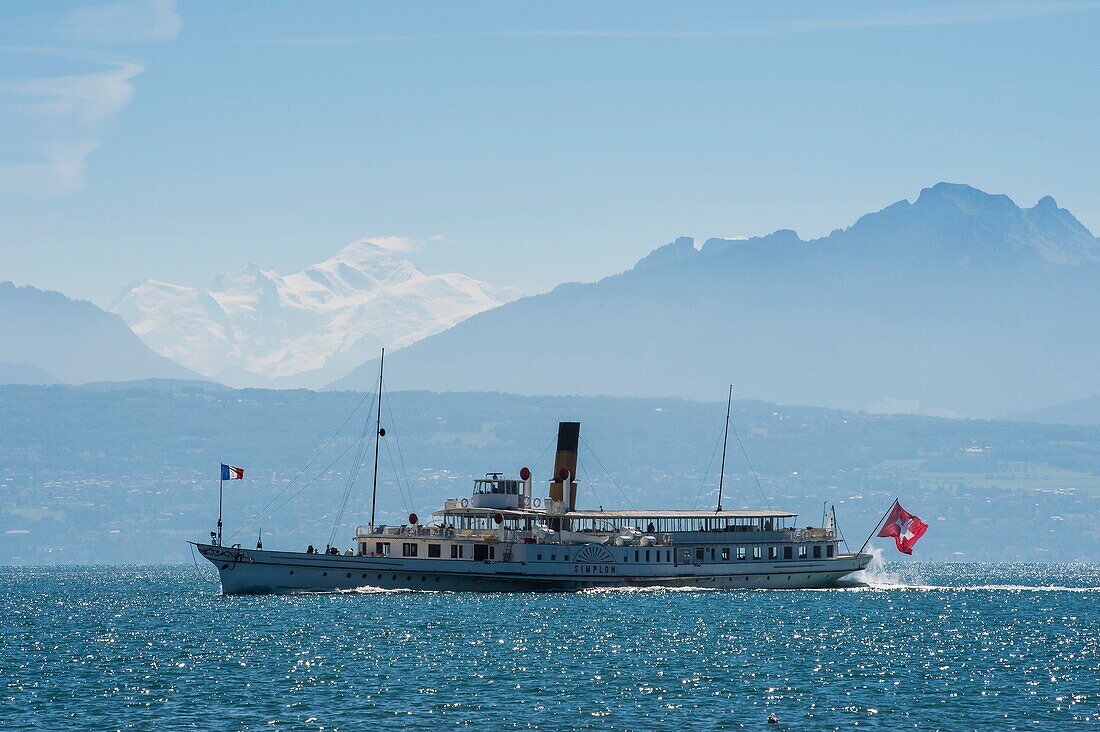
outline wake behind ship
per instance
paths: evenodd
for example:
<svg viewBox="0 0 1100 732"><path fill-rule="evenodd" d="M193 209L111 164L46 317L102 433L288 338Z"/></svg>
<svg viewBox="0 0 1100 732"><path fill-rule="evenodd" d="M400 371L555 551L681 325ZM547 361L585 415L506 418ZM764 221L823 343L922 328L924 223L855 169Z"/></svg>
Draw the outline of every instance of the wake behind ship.
<svg viewBox="0 0 1100 732"><path fill-rule="evenodd" d="M605 587L819 588L833 586L839 579L868 565L871 554L841 553L833 515L820 527L796 528L797 514L771 510L721 510L698 510L578 510L576 474L580 423L559 423L555 462L546 497L534 496L532 472L524 467L516 478L494 472L476 480L469 497L448 499L425 525L412 513L407 524L395 526L369 524L357 526L352 547L342 554L280 551L222 546L217 539L195 545L203 556L217 567L224 594L314 592L373 587L430 590L503 591L566 591Z"/></svg>

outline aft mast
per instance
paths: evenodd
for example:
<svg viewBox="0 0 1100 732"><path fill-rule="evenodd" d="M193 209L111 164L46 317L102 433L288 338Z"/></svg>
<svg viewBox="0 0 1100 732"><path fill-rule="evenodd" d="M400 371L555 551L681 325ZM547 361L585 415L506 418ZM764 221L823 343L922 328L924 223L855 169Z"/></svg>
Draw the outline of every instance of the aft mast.
<svg viewBox="0 0 1100 732"><path fill-rule="evenodd" d="M376 425L376 438L374 462L370 526L373 532L375 524L375 508L377 492L377 483L380 440L385 434L385 430L381 427L380 420L382 395L383 391L383 382L384 360L385 349L382 348L381 353L378 386L377 404Z"/></svg>
<svg viewBox="0 0 1100 732"><path fill-rule="evenodd" d="M730 417L730 412L732 401L732 383L729 388L725 426L722 457L720 472L720 482L716 512L722 512L722 499L724 483L724 469L726 456Z"/></svg>

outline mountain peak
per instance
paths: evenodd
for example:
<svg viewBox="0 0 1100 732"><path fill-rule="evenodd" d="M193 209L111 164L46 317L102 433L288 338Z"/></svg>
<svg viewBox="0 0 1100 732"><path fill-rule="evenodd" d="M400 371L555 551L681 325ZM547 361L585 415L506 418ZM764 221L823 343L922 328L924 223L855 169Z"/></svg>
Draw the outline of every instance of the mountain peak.
<svg viewBox="0 0 1100 732"><path fill-rule="evenodd" d="M426 275L401 254L416 247L410 239L380 238L352 242L325 260L285 275L251 265L234 273L217 276L205 290L167 285L136 287L121 296L115 309L151 347L201 372L240 385L320 385L339 376L376 352L381 345L397 349L447 328L468 317L513 299L518 293L459 275Z"/></svg>
<svg viewBox="0 0 1100 732"><path fill-rule="evenodd" d="M654 250L648 255L636 263L634 269L647 269L660 267L692 258L697 255L694 238L686 236L680 236L673 241Z"/></svg>
<svg viewBox="0 0 1100 732"><path fill-rule="evenodd" d="M956 208L966 215L975 215L985 212L1007 213L1019 210L1018 206L1005 194L991 194L966 184L940 182L929 188L923 189L913 205L919 208L948 205Z"/></svg>

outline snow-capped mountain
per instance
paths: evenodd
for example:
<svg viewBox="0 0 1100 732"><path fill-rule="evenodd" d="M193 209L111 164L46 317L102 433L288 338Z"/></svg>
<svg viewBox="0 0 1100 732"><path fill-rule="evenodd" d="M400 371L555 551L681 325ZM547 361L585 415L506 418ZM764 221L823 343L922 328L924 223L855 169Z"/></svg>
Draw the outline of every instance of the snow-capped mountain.
<svg viewBox="0 0 1100 732"><path fill-rule="evenodd" d="M220 275L204 290L149 279L131 286L121 294L112 307L153 350L206 375L232 385L318 386L340 377L383 347L399 348L446 329L469 317L515 298L520 294L508 288L496 287L461 274L427 275L386 245L365 240L347 246L330 259L287 276L250 266L236 273Z"/></svg>

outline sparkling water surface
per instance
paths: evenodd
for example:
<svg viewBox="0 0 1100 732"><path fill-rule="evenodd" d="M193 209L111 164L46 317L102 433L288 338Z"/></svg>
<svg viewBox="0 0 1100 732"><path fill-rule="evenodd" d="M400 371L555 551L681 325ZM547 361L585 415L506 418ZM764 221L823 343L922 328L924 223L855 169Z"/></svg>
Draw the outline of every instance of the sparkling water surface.
<svg viewBox="0 0 1100 732"><path fill-rule="evenodd" d="M926 564L883 567L863 577L869 586L832 590L614 590L561 594L479 594L372 590L297 596L222 597L207 568L186 567L0 568L2 648L0 659L0 727L7 729L273 729L362 730L412 728L545 729L951 729L1100 726L1100 565L1014 565ZM779 726L764 723L775 712Z"/></svg>

